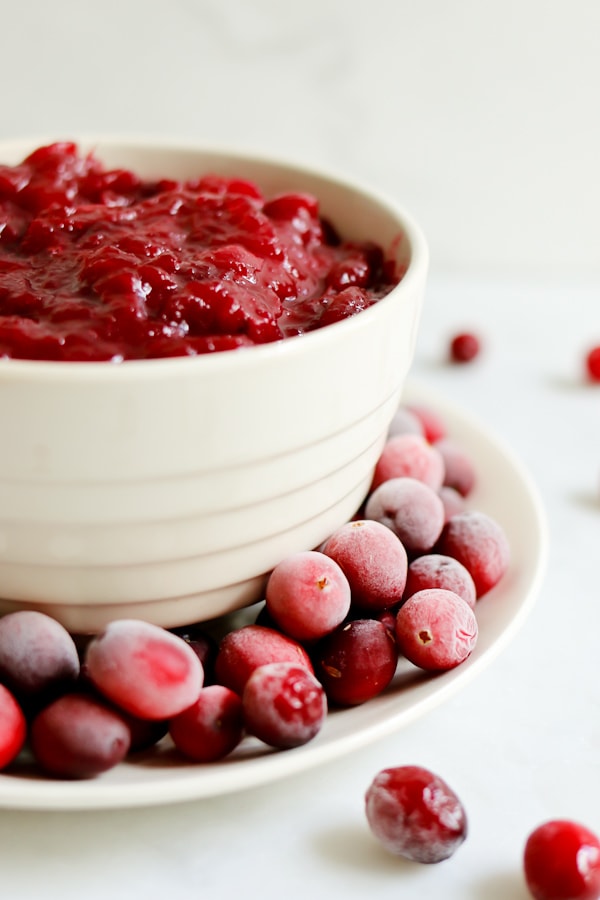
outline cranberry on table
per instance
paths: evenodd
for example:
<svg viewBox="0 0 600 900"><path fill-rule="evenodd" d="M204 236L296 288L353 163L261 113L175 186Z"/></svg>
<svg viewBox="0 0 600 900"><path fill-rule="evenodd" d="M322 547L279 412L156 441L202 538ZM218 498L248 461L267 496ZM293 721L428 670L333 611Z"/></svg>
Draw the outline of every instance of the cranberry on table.
<svg viewBox="0 0 600 900"><path fill-rule="evenodd" d="M25 743L27 732L27 724L25 716L20 706L14 696L4 685L0 684L0 771L4 769L17 757Z"/></svg>
<svg viewBox="0 0 600 900"><path fill-rule="evenodd" d="M423 767L407 765L382 770L373 780L366 793L365 802L367 820L373 834L388 852L423 864L436 864L451 857L467 837L467 817L460 799L443 779Z"/></svg>
<svg viewBox="0 0 600 900"><path fill-rule="evenodd" d="M86 650L85 663L87 675L99 692L125 711L142 718L161 720L171 718L196 701L203 684L203 669L199 658L185 641L165 629L141 620L123 620L114 620L91 641Z"/></svg>
<svg viewBox="0 0 600 900"><path fill-rule="evenodd" d="M254 670L260 666L273 662L291 662L301 664L312 673L313 667L308 653L300 643L274 628L259 624L250 624L231 631L224 635L219 646L219 650L215 663L215 677L217 682L242 695L246 682Z"/></svg>
<svg viewBox="0 0 600 900"><path fill-rule="evenodd" d="M442 486L444 478L444 464L442 456L433 445L421 435L408 433L402 433L388 438L385 444L375 467L371 488L371 492L384 482L393 478L402 477L412 477L424 483L434 490L438 489Z"/></svg>
<svg viewBox="0 0 600 900"><path fill-rule="evenodd" d="M87 694L68 693L54 701L37 714L31 725L30 742L33 755L44 772L56 777L74 779L91 778L115 766L125 758L130 748L130 733L127 725L117 712Z"/></svg>
<svg viewBox="0 0 600 900"><path fill-rule="evenodd" d="M345 524L334 532L323 546L323 553L332 558L341 568L348 580L350 586L352 607L372 612L382 610L398 604L402 598L405 587L408 561L405 548L398 536L389 528L375 520L359 519Z"/></svg>
<svg viewBox="0 0 600 900"><path fill-rule="evenodd" d="M365 516L390 528L402 543L408 554L415 555L427 552L433 548L444 528L445 516L444 506L439 494L422 481L409 477L398 477L383 482L370 494L365 507Z"/></svg>
<svg viewBox="0 0 600 900"><path fill-rule="evenodd" d="M304 551L289 556L276 565L269 577L265 591L266 609L273 620L284 633L299 641L313 641L334 630L345 618L350 608L351 596L350 585L344 572L335 560L318 551Z"/></svg>
<svg viewBox="0 0 600 900"><path fill-rule="evenodd" d="M327 698L322 686L315 676L303 665L287 662L265 664L255 669L245 685L242 697L245 728L248 732L270 746L280 749L288 749L306 744L319 733L327 715Z"/></svg>
<svg viewBox="0 0 600 900"><path fill-rule="evenodd" d="M478 623L472 608L459 596L453 592L445 589L432 588L420 591L409 597L399 610L396 619L396 638L400 652L413 664L427 671L442 671L454 668L466 660L475 647L478 635Z"/></svg>
<svg viewBox="0 0 600 900"><path fill-rule="evenodd" d="M510 550L507 538L503 528L496 520L483 512L470 510L452 517L445 525L437 545L438 552L458 559L468 570L472 576L476 586L478 598L484 595L498 583L507 571L510 559Z"/></svg>
<svg viewBox="0 0 600 900"><path fill-rule="evenodd" d="M169 724L169 730L172 740L179 751L192 760L205 763L222 759L234 750L242 740L244 730L243 711L241 698L234 692L223 686L215 684L202 689L196 702L171 720Z"/></svg>
<svg viewBox="0 0 600 900"><path fill-rule="evenodd" d="M600 896L600 841L597 835L581 824L568 820L551 820L540 825L530 834L525 844L523 864L526 883L533 900L597 900Z"/></svg>
<svg viewBox="0 0 600 900"><path fill-rule="evenodd" d="M595 346L586 354L585 363L586 372L589 379L593 382L600 382L600 346Z"/></svg>
<svg viewBox="0 0 600 900"><path fill-rule="evenodd" d="M380 694L393 680L398 660L398 650L392 632L386 623L377 619L355 619L340 627L317 644L313 652L315 672L324 687L330 702L342 706L352 706L362 704Z"/></svg>
<svg viewBox="0 0 600 900"><path fill-rule="evenodd" d="M480 338L475 334L471 332L461 332L452 338L450 344L450 357L453 362L460 363L464 363L471 362L479 355L481 348Z"/></svg>

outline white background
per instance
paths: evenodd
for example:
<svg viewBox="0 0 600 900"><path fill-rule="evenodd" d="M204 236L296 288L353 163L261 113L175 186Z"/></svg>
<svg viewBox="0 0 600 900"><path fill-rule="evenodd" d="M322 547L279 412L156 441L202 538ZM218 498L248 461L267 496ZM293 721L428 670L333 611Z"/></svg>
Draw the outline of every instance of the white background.
<svg viewBox="0 0 600 900"><path fill-rule="evenodd" d="M576 818L600 832L600 733L598 568L600 437L599 390L584 383L582 361L587 346L600 340L600 115L600 4L593 0L395 0L370 2L225 0L6 2L2 0L0 139L32 135L65 140L79 133L159 134L263 150L329 168L370 182L407 206L423 226L431 248L431 273L413 375L474 415L512 447L533 473L546 507L551 540L548 572L536 607L519 635L493 666L461 694L399 734L324 768L230 797L144 811L69 813L0 812L1 893L10 900L163 898L303 897L351 900L364 897L451 900L526 900L519 864L526 834L542 820L559 816ZM439 867L413 867L386 858L367 840L361 807L364 788L380 767L412 761L435 768L457 788L469 810L472 834L453 860ZM462 326L476 330L484 339L483 355L472 367L449 367L445 360L447 338Z"/></svg>

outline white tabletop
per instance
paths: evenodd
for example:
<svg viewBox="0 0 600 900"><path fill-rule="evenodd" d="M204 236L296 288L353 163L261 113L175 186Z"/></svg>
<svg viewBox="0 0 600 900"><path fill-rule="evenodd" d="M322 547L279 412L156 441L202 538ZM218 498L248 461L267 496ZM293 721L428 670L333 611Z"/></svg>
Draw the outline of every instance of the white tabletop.
<svg viewBox="0 0 600 900"><path fill-rule="evenodd" d="M592 340L600 338L600 282L575 284L485 278L479 281L433 276L429 285L412 377L472 414L510 446L533 474L547 512L551 541L548 570L535 607L513 641L485 671L445 703L392 736L335 761L269 785L209 799L151 808L80 812L0 812L0 852L3 896L16 900L96 900L132 898L186 900L247 897L278 898L395 898L399 896L453 900L525 900L520 861L527 833L547 818L570 817L600 830L598 638L600 631L597 573L597 539L600 517L600 391L582 379L582 356ZM370 835L363 812L363 793L380 768L407 763L423 764L443 776L460 795L468 813L471 833L452 859L436 866L409 864L385 854ZM481 357L471 365L450 366L445 361L448 337L464 327L478 332L485 342Z"/></svg>

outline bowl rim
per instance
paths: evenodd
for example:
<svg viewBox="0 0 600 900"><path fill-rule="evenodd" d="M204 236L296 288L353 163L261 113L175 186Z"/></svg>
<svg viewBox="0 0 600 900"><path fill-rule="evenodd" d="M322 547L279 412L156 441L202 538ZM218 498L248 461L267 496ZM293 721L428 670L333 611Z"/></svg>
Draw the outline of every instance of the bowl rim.
<svg viewBox="0 0 600 900"><path fill-rule="evenodd" d="M397 285L374 305L353 316L301 335L301 342L292 337L277 341L198 355L118 361L70 361L56 360L0 359L0 379L4 381L39 379L54 381L71 380L74 374L78 380L122 380L126 377L141 378L153 375L204 373L208 376L243 364L268 360L282 355L291 356L306 352L304 348L311 347L317 352L320 344L327 344L339 334L362 328L381 308L397 301L398 295L421 287L425 282L429 261L429 250L423 231L410 212L393 198L361 179L337 173L326 167L305 162L289 155L279 156L259 149L243 148L238 145L217 144L189 138L142 135L126 135L81 133L62 138L34 135L0 139L0 166L5 152L31 150L54 143L73 143L91 152L98 147L100 160L102 147L120 147L125 152L144 152L149 151L197 153L202 155L221 156L244 163L259 164L299 173L331 183L337 189L350 191L372 201L396 220L409 248L409 256L406 270Z"/></svg>

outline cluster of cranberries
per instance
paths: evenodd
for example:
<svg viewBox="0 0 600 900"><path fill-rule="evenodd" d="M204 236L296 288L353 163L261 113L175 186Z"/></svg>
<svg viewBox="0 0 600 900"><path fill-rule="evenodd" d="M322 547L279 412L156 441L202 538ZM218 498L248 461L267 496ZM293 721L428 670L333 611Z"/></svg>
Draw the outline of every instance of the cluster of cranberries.
<svg viewBox="0 0 600 900"><path fill-rule="evenodd" d="M384 691L393 680L400 657L426 672L439 673L464 663L475 647L478 634L477 602L501 580L509 564L509 546L500 523L467 505L477 477L474 464L468 453L447 434L444 420L429 407L401 406L393 421L366 499L354 519L336 530L319 548L296 553L277 564L267 582L264 600L253 622L236 628L226 620L169 630L138 620L115 620L96 636L73 636L45 613L18 611L0 618L0 767L17 771L22 758L30 754L43 774L64 779L91 778L111 768L136 751L148 750L167 735L183 758L206 764L226 757L248 737L281 750L304 745L318 734L330 709L363 704ZM380 772L366 794L366 815L373 833L390 852L431 864L448 858L466 838L467 820L460 800L441 778L417 766L405 766ZM564 871L565 884L576 885L574 846L585 839L588 875L581 875L581 884L596 884L600 870L600 849L591 834L571 823L555 824L531 835L525 858L526 877L534 898L595 897L594 893L549 894L543 861L551 846L556 870Z"/></svg>

